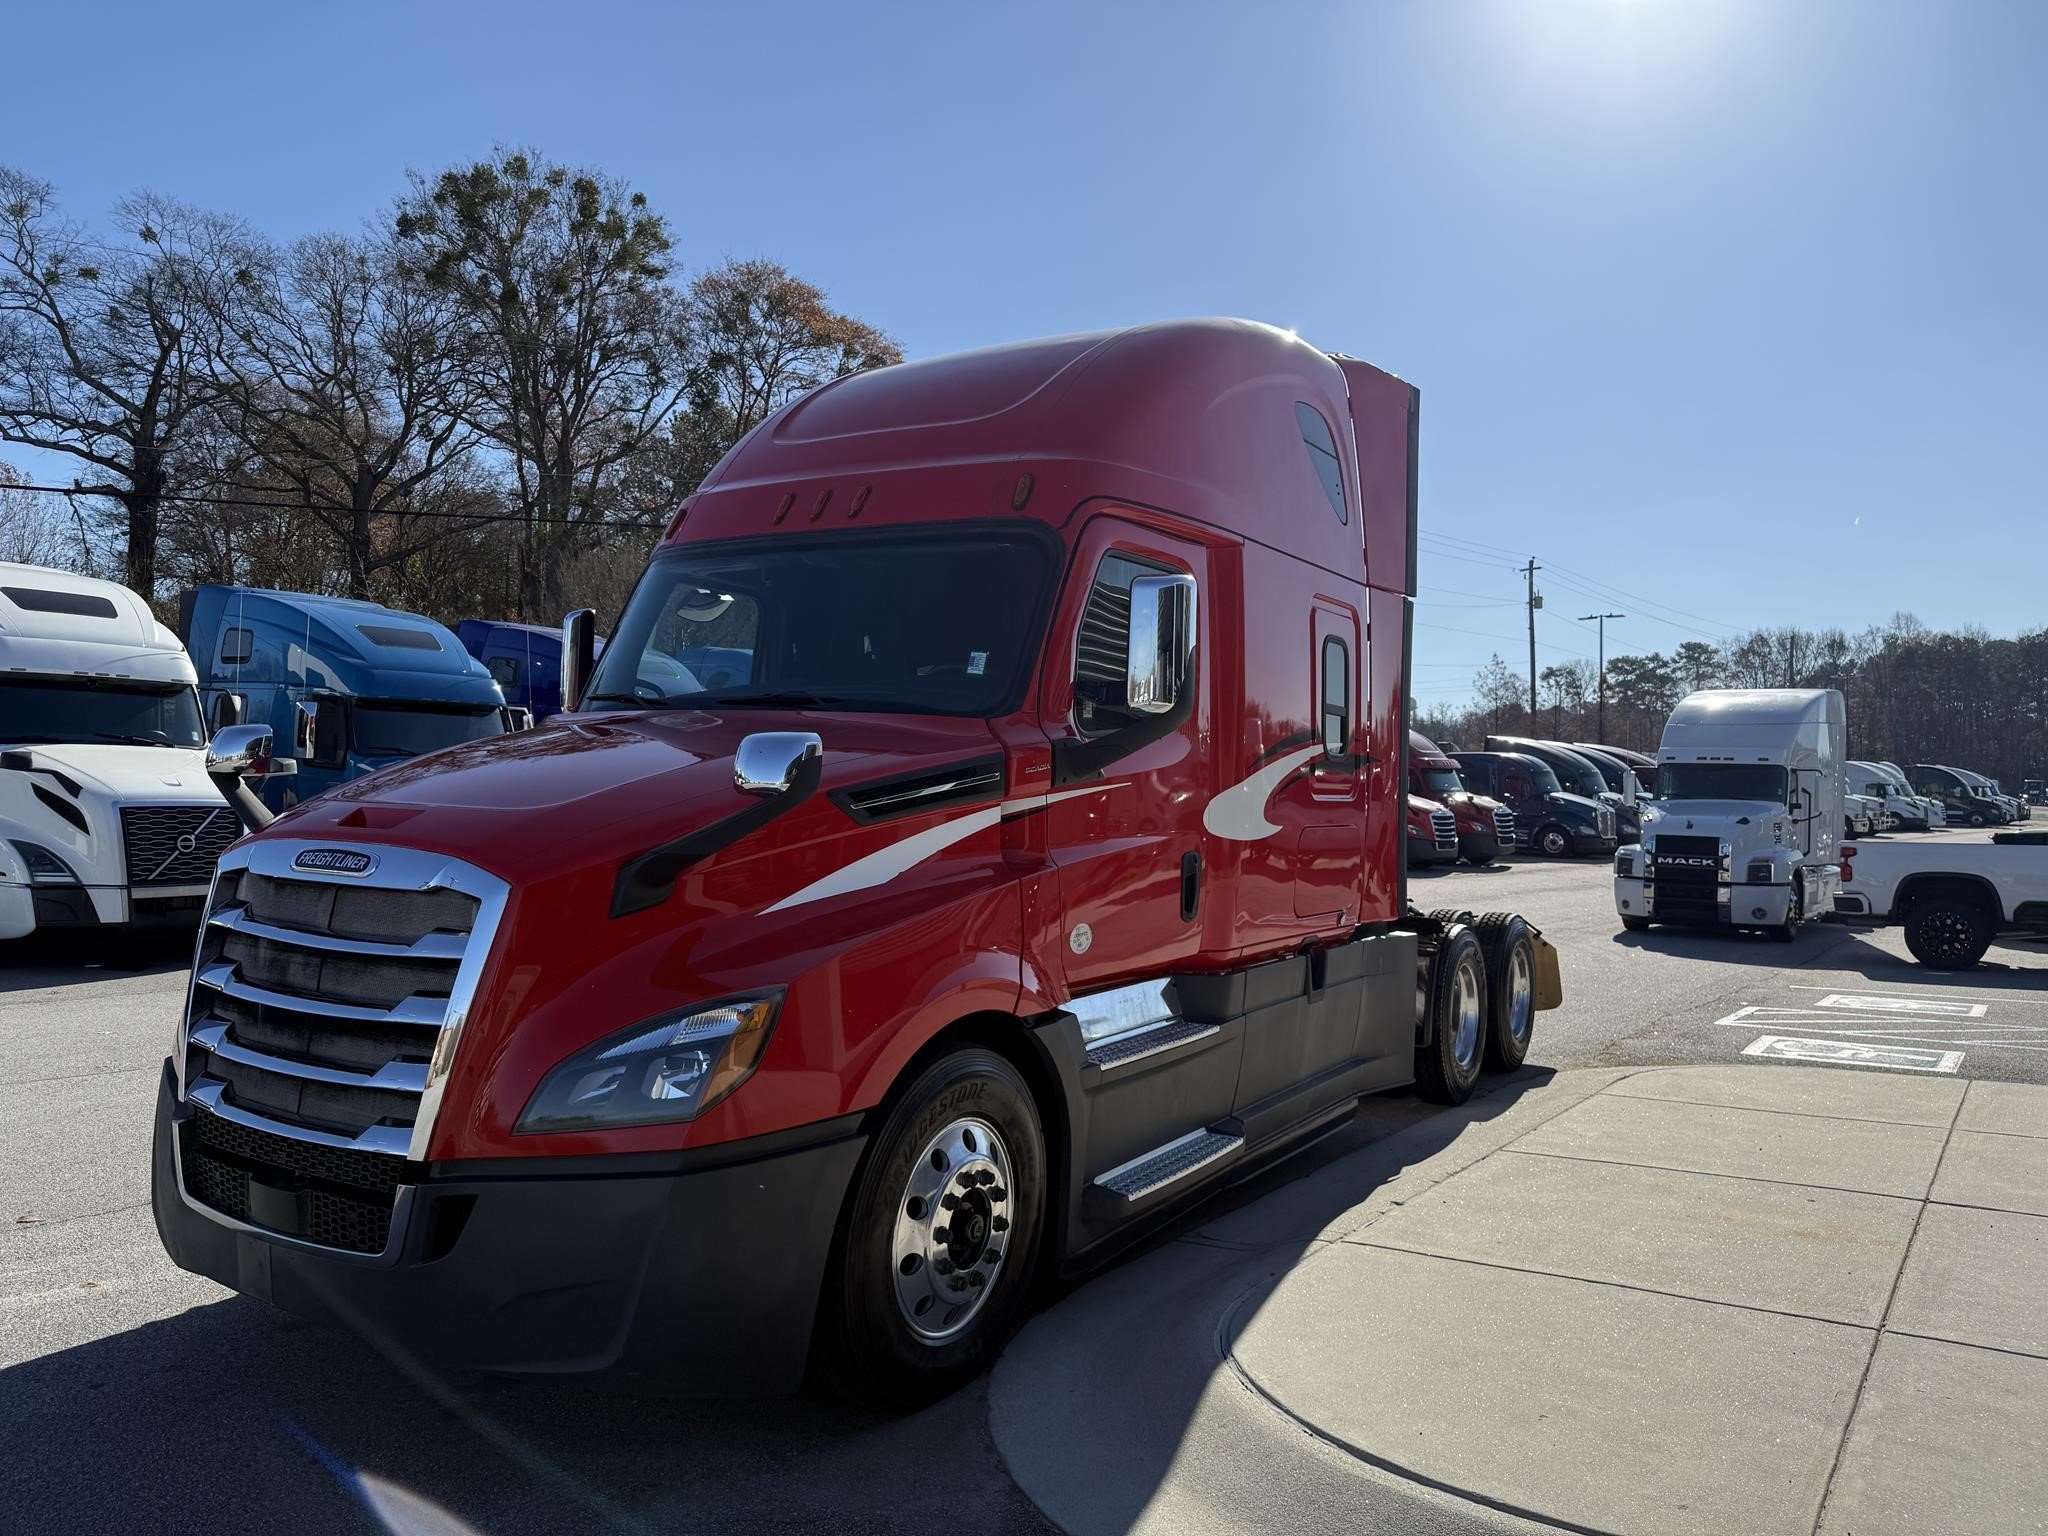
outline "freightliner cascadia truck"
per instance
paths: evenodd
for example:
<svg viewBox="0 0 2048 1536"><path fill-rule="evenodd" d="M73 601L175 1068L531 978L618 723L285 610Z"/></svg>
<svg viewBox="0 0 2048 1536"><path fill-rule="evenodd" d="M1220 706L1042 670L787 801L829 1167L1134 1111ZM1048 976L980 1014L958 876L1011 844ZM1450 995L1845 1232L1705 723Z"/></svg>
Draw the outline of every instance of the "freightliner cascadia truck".
<svg viewBox="0 0 2048 1536"><path fill-rule="evenodd" d="M222 860L154 1126L154 1216L176 1263L285 1308L341 1320L417 1357L501 1372L616 1371L702 1391L786 1390L811 1369L868 1396L907 1403L947 1390L984 1365L1025 1312L1034 1276L1086 1268L1210 1192L1341 1124L1362 1095L1415 1081L1436 1100L1464 1099L1486 1063L1515 1066L1558 989L1556 955L1519 916L1414 913L1403 886L1407 671L1415 561L1417 399L1409 383L1261 324L1204 320L1032 342L869 372L830 384L774 414L731 451L672 522L588 679L589 615L565 624L568 712L535 732L454 746L332 790L239 842ZM268 732L246 725L215 738L217 773L263 772ZM716 684L681 658L721 657Z"/></svg>

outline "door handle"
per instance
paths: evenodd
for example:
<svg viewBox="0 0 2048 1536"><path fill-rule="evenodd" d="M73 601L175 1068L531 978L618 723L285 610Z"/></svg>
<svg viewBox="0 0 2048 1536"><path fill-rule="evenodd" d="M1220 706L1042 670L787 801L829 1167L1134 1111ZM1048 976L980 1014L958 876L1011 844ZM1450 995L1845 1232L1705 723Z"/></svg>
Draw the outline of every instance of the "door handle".
<svg viewBox="0 0 2048 1536"><path fill-rule="evenodd" d="M1199 909L1201 858L1199 852L1187 852L1181 860L1180 891L1180 914L1183 922L1193 922Z"/></svg>

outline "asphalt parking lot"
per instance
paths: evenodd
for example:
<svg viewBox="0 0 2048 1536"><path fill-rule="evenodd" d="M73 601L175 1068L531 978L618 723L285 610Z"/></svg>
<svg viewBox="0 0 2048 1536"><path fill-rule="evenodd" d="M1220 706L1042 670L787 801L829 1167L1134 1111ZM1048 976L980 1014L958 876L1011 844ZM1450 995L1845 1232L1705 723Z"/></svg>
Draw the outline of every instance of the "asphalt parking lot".
<svg viewBox="0 0 2048 1536"><path fill-rule="evenodd" d="M182 950L36 948L0 954L0 1388L0 1528L11 1531L477 1531L895 1531L946 1523L996 1533L1058 1530L1012 1478L992 1428L986 1383L910 1418L885 1418L821 1400L710 1405L625 1399L558 1382L444 1383L329 1329L290 1318L173 1269L157 1244L147 1205L148 1114L184 983ZM1529 1068L1490 1083L1468 1126L1569 1072L1705 1064L1767 1071L1780 1062L1853 1076L2031 1083L2048 1081L2048 951L2000 946L1982 971L1938 977L1910 963L1895 933L1818 926L1787 947L1754 937L1619 930L1603 860L1420 874L1412 894L1423 907L1523 910L1563 955L1567 1004L1541 1019ZM1234 1221L1253 1225L1368 1149L1428 1137L1442 1112L1398 1094L1372 1101L1337 1135L1211 1204L1183 1239L1227 1254ZM1117 1295L1161 1252L1158 1244L1048 1305ZM1026 1339L1057 1331L1059 1313L1048 1312ZM1189 1474L1166 1455L1162 1483Z"/></svg>

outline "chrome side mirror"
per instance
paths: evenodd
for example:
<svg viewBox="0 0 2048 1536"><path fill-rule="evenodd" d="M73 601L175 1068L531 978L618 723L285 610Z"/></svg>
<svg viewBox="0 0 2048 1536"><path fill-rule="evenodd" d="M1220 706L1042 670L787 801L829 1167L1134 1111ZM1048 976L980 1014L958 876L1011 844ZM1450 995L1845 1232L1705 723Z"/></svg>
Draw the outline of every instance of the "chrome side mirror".
<svg viewBox="0 0 2048 1536"><path fill-rule="evenodd" d="M531 710L523 706L504 706L502 713L506 731L512 733L527 731L533 728L534 722Z"/></svg>
<svg viewBox="0 0 2048 1536"><path fill-rule="evenodd" d="M296 773L297 763L291 760L274 758L272 754L273 731L269 725L237 725L226 727L215 733L207 747L206 770L209 774L249 780Z"/></svg>
<svg viewBox="0 0 2048 1536"><path fill-rule="evenodd" d="M822 743L818 734L805 732L756 732L742 739L734 760L735 787L743 793L762 795L782 794L790 789L809 760L822 758Z"/></svg>
<svg viewBox="0 0 2048 1536"><path fill-rule="evenodd" d="M565 616L562 625L561 694L563 711L575 711L590 680L595 661L595 610L585 608L572 611Z"/></svg>
<svg viewBox="0 0 2048 1536"><path fill-rule="evenodd" d="M1196 588L1193 576L1182 574L1138 576L1132 583L1126 682L1126 706L1134 713L1150 715L1166 714L1176 706L1191 683L1190 670L1196 634Z"/></svg>

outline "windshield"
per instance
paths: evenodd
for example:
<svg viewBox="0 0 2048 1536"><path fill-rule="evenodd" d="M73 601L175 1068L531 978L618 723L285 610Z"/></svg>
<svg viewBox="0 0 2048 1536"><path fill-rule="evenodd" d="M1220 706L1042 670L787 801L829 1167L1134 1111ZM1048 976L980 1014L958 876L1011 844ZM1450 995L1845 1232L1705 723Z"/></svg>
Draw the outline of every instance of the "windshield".
<svg viewBox="0 0 2048 1536"><path fill-rule="evenodd" d="M1667 763L1659 765L1657 789L1658 799L1750 801L1786 805L1786 770L1779 765L1761 764L1695 763Z"/></svg>
<svg viewBox="0 0 2048 1536"><path fill-rule="evenodd" d="M1428 798L1439 800L1464 791L1462 781L1454 769L1447 767L1423 767L1416 772L1420 788L1418 792Z"/></svg>
<svg viewBox="0 0 2048 1536"><path fill-rule="evenodd" d="M1560 759L1556 761L1546 760L1566 790L1596 800L1610 791L1606 782L1595 768L1585 760Z"/></svg>
<svg viewBox="0 0 2048 1536"><path fill-rule="evenodd" d="M505 728L502 714L496 706L462 706L363 699L354 701L351 713L353 750L362 757L412 757L457 744L502 734Z"/></svg>
<svg viewBox="0 0 2048 1536"><path fill-rule="evenodd" d="M956 528L941 536L808 537L682 547L659 556L636 589L583 702L587 707L752 704L987 717L1014 707L1036 649L1039 612L1050 562L1041 541L1023 533L966 534Z"/></svg>
<svg viewBox="0 0 2048 1536"><path fill-rule="evenodd" d="M27 680L0 677L0 742L8 745L106 743L199 748L205 741L196 691L190 685L125 683L83 680Z"/></svg>

